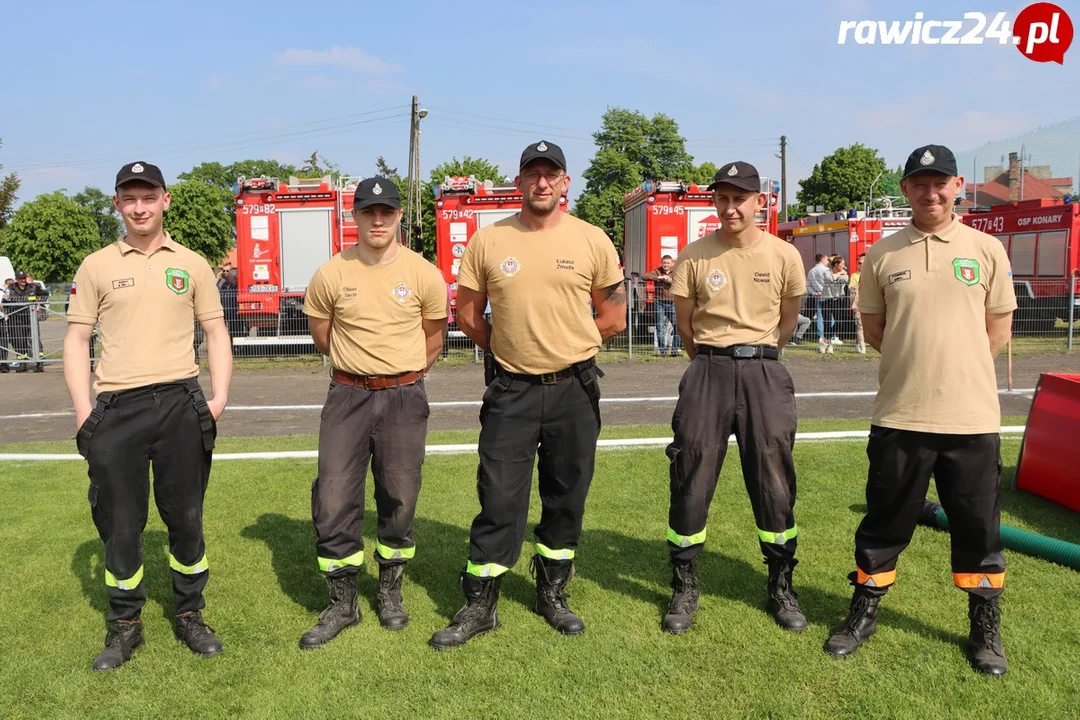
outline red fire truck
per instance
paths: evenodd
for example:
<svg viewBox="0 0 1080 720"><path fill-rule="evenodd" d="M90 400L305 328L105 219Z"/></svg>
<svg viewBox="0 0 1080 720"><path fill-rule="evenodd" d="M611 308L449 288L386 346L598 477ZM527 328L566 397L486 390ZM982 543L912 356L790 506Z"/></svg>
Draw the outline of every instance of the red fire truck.
<svg viewBox="0 0 1080 720"><path fill-rule="evenodd" d="M238 288L238 310L242 322L257 329L259 335L308 335L308 329L302 306L307 285L319 266L331 257L357 242L357 232L350 207L359 177L342 177L336 183L328 176L314 179L289 178L287 183L274 178L239 178L235 187Z"/></svg>
<svg viewBox="0 0 1080 720"><path fill-rule="evenodd" d="M649 180L624 196L623 265L630 282L631 302L638 312L634 318L633 336L636 343L649 337L648 327L654 325L654 286L652 281L641 281L640 276L659 267L664 256L669 255L674 259L690 243L700 239L719 228L720 220L716 213L712 194L705 186L678 181L655 181ZM768 206L756 213L755 222L760 229L777 234L779 183L765 179L762 190L768 193Z"/></svg>
<svg viewBox="0 0 1080 720"><path fill-rule="evenodd" d="M874 243L902 229L910 222L911 212L905 208L877 209L866 212L852 210L825 214L781 224L779 228L779 235L797 247L807 272L814 266L816 254L841 255L845 259L849 272L853 272L855 259Z"/></svg>
<svg viewBox="0 0 1080 720"><path fill-rule="evenodd" d="M1080 277L1080 204L1067 200L1039 199L995 206L987 211L969 213L960 217L962 221L973 228L995 236L1004 246L1011 260L1014 286L1018 302L1018 309L1014 316L1014 332L1043 334L1052 331L1057 319L1069 321L1070 284ZM1074 310L1075 317L1080 317L1080 304Z"/></svg>
<svg viewBox="0 0 1080 720"><path fill-rule="evenodd" d="M436 248L437 263L449 288L451 308L456 307L457 274L469 238L479 229L511 216L520 210L522 203L522 195L512 183L497 184L490 181L480 181L473 177L447 177L434 189L435 195ZM561 211L568 212L568 199L564 194L560 200Z"/></svg>
<svg viewBox="0 0 1080 720"><path fill-rule="evenodd" d="M719 222L713 202L713 195L702 186L678 181L647 181L624 197L624 227L623 260L626 271L631 274L643 274L658 267L664 255L675 257L690 243L718 229ZM777 233L778 183L765 181L764 186L770 188L769 205L757 213L755 220L757 226L774 234Z"/></svg>

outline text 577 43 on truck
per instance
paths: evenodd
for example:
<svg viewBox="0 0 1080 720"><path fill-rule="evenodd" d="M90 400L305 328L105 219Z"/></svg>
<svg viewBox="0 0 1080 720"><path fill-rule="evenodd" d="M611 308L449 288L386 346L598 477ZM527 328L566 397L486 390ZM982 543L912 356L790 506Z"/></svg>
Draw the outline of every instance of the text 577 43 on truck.
<svg viewBox="0 0 1080 720"><path fill-rule="evenodd" d="M1070 314L1070 297L1074 303L1073 316L1080 319L1080 306L1070 290L1080 274L1080 206L1068 199L1042 199L993 206L988 212L971 212L961 216L962 222L978 230L995 236L1004 246L1010 258L1018 308L1014 316L1014 334L1046 334L1052 332L1058 320L1068 321Z"/></svg>

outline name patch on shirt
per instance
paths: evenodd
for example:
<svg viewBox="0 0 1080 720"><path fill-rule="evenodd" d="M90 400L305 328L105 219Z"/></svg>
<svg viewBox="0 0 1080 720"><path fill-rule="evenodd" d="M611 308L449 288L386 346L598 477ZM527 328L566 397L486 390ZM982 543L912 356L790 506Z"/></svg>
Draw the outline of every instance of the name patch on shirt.
<svg viewBox="0 0 1080 720"><path fill-rule="evenodd" d="M911 270L906 270L902 271L893 273L888 276L888 283L893 284L897 282L911 279Z"/></svg>
<svg viewBox="0 0 1080 720"><path fill-rule="evenodd" d="M125 278L112 281L112 287L114 290L117 289L129 288L134 286L135 282L133 278Z"/></svg>

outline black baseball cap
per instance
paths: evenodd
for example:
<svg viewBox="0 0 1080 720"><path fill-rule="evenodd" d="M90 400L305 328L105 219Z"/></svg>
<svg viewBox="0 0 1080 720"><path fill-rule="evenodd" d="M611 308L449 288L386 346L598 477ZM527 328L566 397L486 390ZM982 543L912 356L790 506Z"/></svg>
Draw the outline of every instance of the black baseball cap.
<svg viewBox="0 0 1080 720"><path fill-rule="evenodd" d="M713 181L707 188L710 192L722 184L729 184L741 189L756 192L761 192L761 181L757 169L751 164L741 161L737 161L723 165L715 174Z"/></svg>
<svg viewBox="0 0 1080 720"><path fill-rule="evenodd" d="M564 154L561 148L553 143L542 140L540 142L529 145L522 153L519 165L519 170L524 168L527 164L535 160L542 159L546 159L561 169L565 171L567 170L566 162Z"/></svg>
<svg viewBox="0 0 1080 720"><path fill-rule="evenodd" d="M160 169L155 165L142 161L137 161L123 166L116 176L115 189L127 183L137 181L145 183L165 189L166 184Z"/></svg>
<svg viewBox="0 0 1080 720"><path fill-rule="evenodd" d="M23 279L27 278L27 274L25 270L19 270L15 272L15 279Z"/></svg>
<svg viewBox="0 0 1080 720"><path fill-rule="evenodd" d="M918 173L929 172L939 173L951 177L959 174L955 157L952 151L944 145L932 145L921 146L910 154L906 162L902 179L906 179Z"/></svg>
<svg viewBox="0 0 1080 720"><path fill-rule="evenodd" d="M396 209L401 209L400 195L396 183L384 177L377 176L361 181L357 186L354 197L354 209L359 210L375 205L384 205Z"/></svg>

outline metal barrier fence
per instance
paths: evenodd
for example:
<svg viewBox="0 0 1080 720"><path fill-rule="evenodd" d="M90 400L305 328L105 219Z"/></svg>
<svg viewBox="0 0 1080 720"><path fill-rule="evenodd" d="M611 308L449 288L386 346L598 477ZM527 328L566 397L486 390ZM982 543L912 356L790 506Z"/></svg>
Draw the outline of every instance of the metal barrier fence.
<svg viewBox="0 0 1080 720"><path fill-rule="evenodd" d="M1080 333L1080 278L1013 278L1019 309L1014 313L1013 336L1017 343L1048 349L1073 349L1074 336ZM20 304L4 302L0 329L0 372L42 371L50 365L62 364L67 302L59 299L41 303ZM645 283L636 277L626 280L627 306L627 328L604 343L599 360L655 358L673 354L685 357L674 324L674 306L660 302L646 292ZM274 321L254 327L226 304L226 324L231 335L235 361L302 360L328 362L315 349L300 301ZM846 292L843 296L822 301L812 295L805 296L794 337L785 352L864 353L850 299ZM482 362L483 352L451 321L440 359L461 362ZM206 346L201 327L196 322L193 340L197 360L206 361ZM100 343L96 330L88 349L93 364L100 355Z"/></svg>

